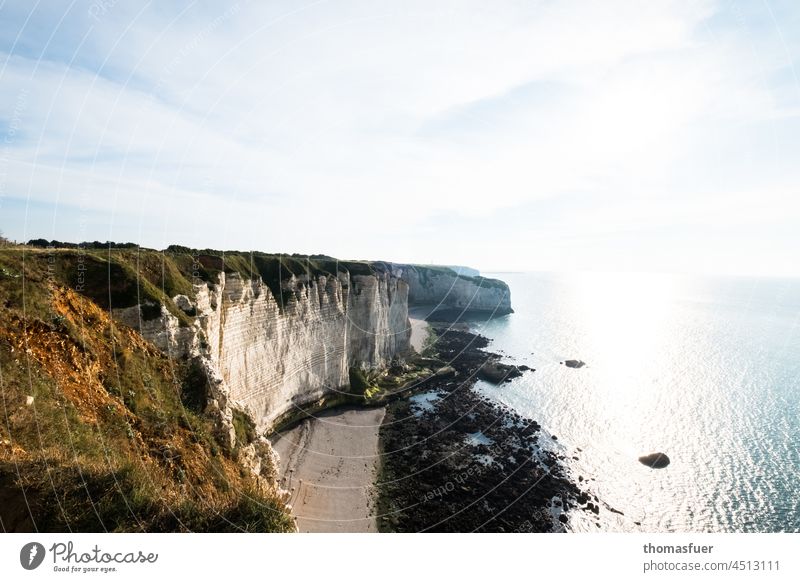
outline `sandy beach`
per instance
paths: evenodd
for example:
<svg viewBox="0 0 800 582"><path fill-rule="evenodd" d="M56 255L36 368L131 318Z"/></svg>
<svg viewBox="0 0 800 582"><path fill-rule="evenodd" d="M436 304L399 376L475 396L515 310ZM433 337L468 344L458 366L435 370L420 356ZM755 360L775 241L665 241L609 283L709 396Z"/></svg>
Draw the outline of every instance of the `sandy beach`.
<svg viewBox="0 0 800 582"><path fill-rule="evenodd" d="M421 353L425 346L425 342L429 336L430 332L429 324L425 319L435 307L429 306L423 306L421 307L414 307L409 309L409 318L411 329L410 343L412 347L417 353Z"/></svg>
<svg viewBox="0 0 800 582"><path fill-rule="evenodd" d="M379 462L378 449L378 432L385 413L385 408L345 408L320 413L314 418L305 420L295 427L272 438L272 445L281 458L280 477L282 486L291 492L290 503L300 532L377 532L373 508L374 498L373 485Z"/></svg>

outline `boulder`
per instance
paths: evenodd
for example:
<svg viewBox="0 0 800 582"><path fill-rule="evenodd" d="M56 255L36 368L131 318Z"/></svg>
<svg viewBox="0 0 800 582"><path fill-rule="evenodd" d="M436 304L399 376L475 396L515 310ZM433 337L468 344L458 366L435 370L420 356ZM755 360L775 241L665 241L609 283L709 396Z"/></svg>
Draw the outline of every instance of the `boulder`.
<svg viewBox="0 0 800 582"><path fill-rule="evenodd" d="M180 294L173 297L173 301L178 308L185 313L192 316L196 315L196 307L189 297L185 295Z"/></svg>
<svg viewBox="0 0 800 582"><path fill-rule="evenodd" d="M515 366L504 364L494 361L487 361L479 368L477 374L482 379L497 384L503 382L509 381L513 378L521 376L522 372Z"/></svg>
<svg viewBox="0 0 800 582"><path fill-rule="evenodd" d="M456 375L456 369L451 366L445 366L438 368L435 372L435 376L440 377L451 377Z"/></svg>
<svg viewBox="0 0 800 582"><path fill-rule="evenodd" d="M572 368L580 368L586 365L584 361L578 360L567 360L563 362L565 366Z"/></svg>
<svg viewBox="0 0 800 582"><path fill-rule="evenodd" d="M658 452L652 453L639 457L639 461L643 464L655 469L664 468L670 464L670 459L665 453Z"/></svg>

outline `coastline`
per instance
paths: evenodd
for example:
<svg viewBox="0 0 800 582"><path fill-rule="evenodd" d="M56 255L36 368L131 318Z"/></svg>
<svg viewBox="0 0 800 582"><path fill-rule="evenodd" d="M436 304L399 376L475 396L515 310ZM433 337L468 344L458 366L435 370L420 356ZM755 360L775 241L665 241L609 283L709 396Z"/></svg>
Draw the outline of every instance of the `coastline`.
<svg viewBox="0 0 800 582"><path fill-rule="evenodd" d="M290 503L299 532L377 532L377 527L374 512L374 484L379 465L378 434L385 412L385 407L344 407L324 411L304 420L291 429L273 436L270 440L280 459L279 483L290 493Z"/></svg>
<svg viewBox="0 0 800 582"><path fill-rule="evenodd" d="M469 325L431 322L439 360L429 378L417 388L413 397L390 401L380 435L383 454L378 489L379 530L390 532L567 532L573 511L581 510L590 516L599 514L601 502L586 489L587 484L574 482L564 463L567 454L577 454L556 442L555 436L543 433L538 423L484 397L473 389L480 369L486 362L499 362L500 356L487 350L490 339L470 331ZM523 372L533 373L527 368L508 366L508 378Z"/></svg>
<svg viewBox="0 0 800 582"><path fill-rule="evenodd" d="M287 430L276 433L269 439L280 460L278 477L281 487L290 492L289 504L299 532L339 532L362 533L379 531L376 507L381 444L379 433L386 411L386 406L372 407L353 405L339 405L310 415ZM410 344L416 354L421 355L431 334L430 325L425 319L433 310L434 306L420 306L409 309L409 321L411 328Z"/></svg>
<svg viewBox="0 0 800 582"><path fill-rule="evenodd" d="M475 333L465 324L425 323L437 337L438 358L420 358L430 372L406 395L388 400L384 407L347 406L326 410L271 438L281 461L279 477L283 488L291 492L290 504L300 532L470 532L567 532L573 512L579 510L590 519L597 516L604 504L586 488L588 483L575 483L564 464L567 455L578 454L557 443L555 437L542 432L539 424L481 396L474 388L479 370L487 361L499 361L499 355L486 350L491 340ZM522 372L510 365L512 376Z"/></svg>

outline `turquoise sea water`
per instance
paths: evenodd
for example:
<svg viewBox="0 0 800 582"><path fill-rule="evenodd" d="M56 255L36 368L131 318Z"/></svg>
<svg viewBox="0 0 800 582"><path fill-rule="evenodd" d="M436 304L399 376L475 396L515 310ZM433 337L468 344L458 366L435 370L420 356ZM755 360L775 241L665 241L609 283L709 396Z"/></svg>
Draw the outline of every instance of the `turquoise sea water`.
<svg viewBox="0 0 800 582"><path fill-rule="evenodd" d="M479 390L540 422L546 431L556 434L575 475L596 479L591 484L602 500L625 513L623 517L604 510L600 516L603 531L672 531L753 532L800 531L800 279L700 278L654 275L604 274L561 275L545 274L494 274L510 284L514 314L476 326L481 333L493 339L492 351L502 351L512 362L531 365L537 370L500 387L480 382ZM638 463L640 454L665 451L673 461L667 469L653 470ZM577 531L598 529L589 520L575 519L572 528ZM559 364L566 359L585 360L587 367L573 370Z"/></svg>

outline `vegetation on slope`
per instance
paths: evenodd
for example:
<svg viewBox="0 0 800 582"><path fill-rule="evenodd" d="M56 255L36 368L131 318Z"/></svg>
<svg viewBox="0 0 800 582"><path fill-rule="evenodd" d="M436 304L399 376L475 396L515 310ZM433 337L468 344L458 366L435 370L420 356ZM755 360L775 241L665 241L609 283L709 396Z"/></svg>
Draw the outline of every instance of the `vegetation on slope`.
<svg viewBox="0 0 800 582"><path fill-rule="evenodd" d="M215 438L215 424L203 412L202 397L197 394L199 378L190 363L169 360L133 330L112 323L105 308L133 304L144 299L159 301L177 290L187 290L185 276L172 264L157 264L158 253L146 253L137 270L133 261L142 259L142 253L128 249L109 251L87 250L38 251L0 248L0 506L0 526L7 531L289 531L295 527L279 493L266 481L256 478L237 461L240 449L228 450ZM236 420L247 441L254 436L246 419ZM79 265L85 274L82 289L78 277ZM103 280L103 270L112 276Z"/></svg>
<svg viewBox="0 0 800 582"><path fill-rule="evenodd" d="M412 268L419 274L420 280L423 286L428 286L431 277L444 275L473 282L480 287L491 288L507 289L507 284L501 280L479 276L472 276L460 274L450 267L433 265L408 265Z"/></svg>
<svg viewBox="0 0 800 582"><path fill-rule="evenodd" d="M84 295L104 309L129 307L139 304L162 304L186 326L191 320L169 299L179 294L193 296L193 283L216 283L220 274L237 275L243 279L262 279L282 309L293 300L294 292L281 284L293 276L307 280L323 275L335 275L342 273L353 275L368 275L387 270L389 266L383 263L366 261L342 261L323 255L273 254L258 252L222 251L211 249L193 249L173 244L164 251L140 248L130 243L69 243L36 239L23 246L4 247L4 261L19 271L24 260L34 273L42 273L42 278L70 288Z"/></svg>

